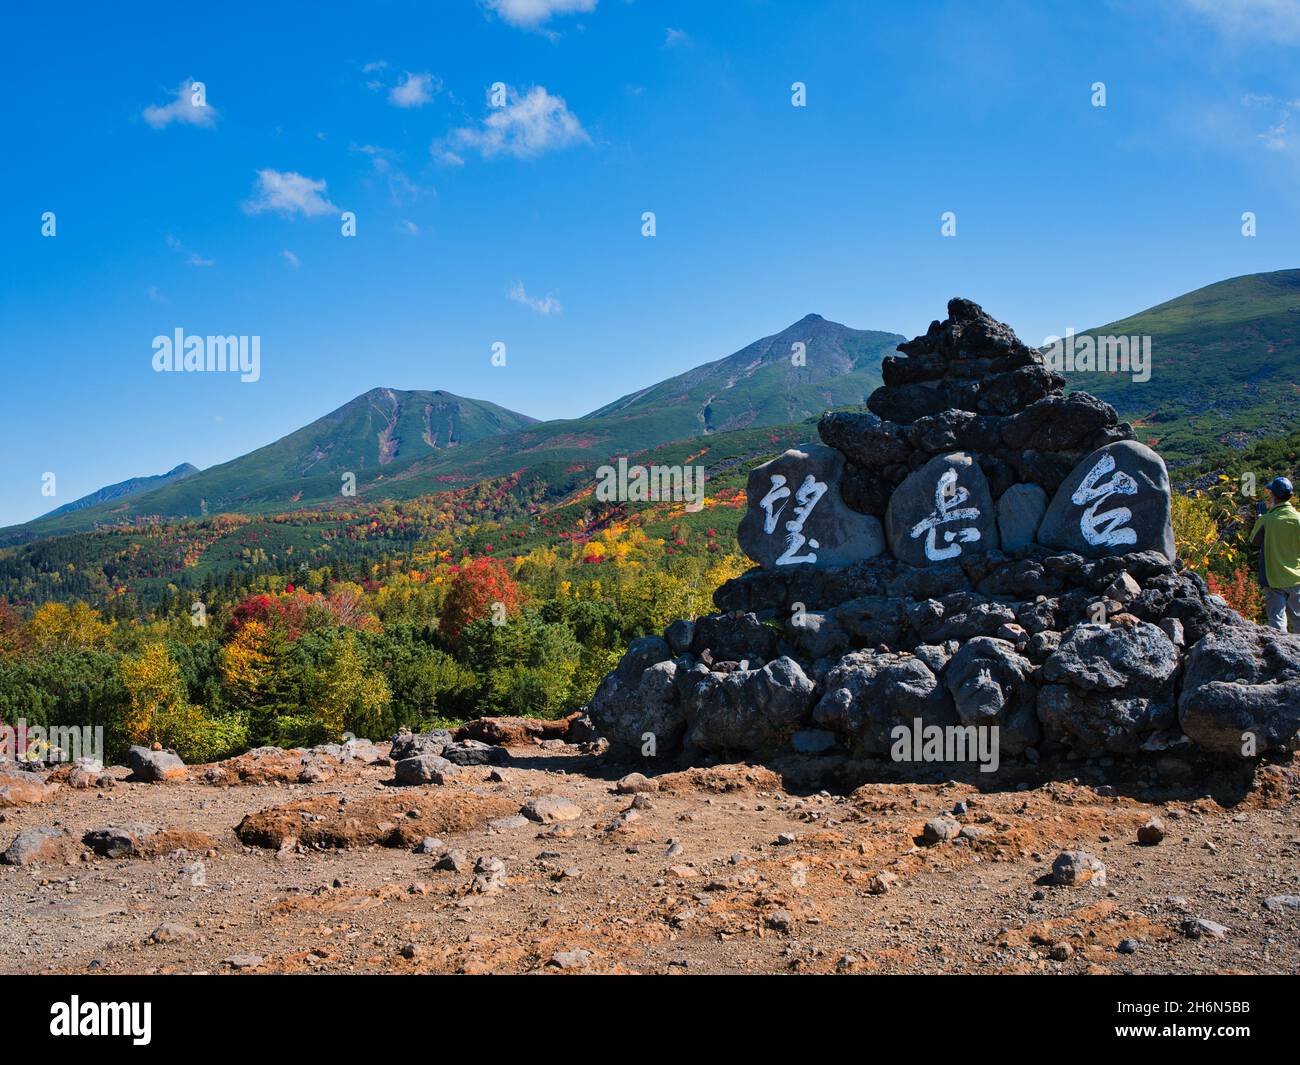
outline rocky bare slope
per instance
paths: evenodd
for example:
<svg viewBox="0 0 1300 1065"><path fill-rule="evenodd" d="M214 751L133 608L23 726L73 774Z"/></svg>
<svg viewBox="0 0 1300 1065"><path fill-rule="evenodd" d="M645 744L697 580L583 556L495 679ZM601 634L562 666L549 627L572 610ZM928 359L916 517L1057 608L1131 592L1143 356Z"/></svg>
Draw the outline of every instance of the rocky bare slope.
<svg viewBox="0 0 1300 1065"><path fill-rule="evenodd" d="M100 771L0 768L27 790L0 790L0 971L11 973L950 973L1288 973L1300 969L1300 776L1289 761L1164 784L1106 785L1104 767L1082 766L1076 780L992 780L969 770L926 767L921 781L878 780L838 793L811 791L762 766L730 764L623 778L594 745L516 723L488 722L452 737L437 734L309 751L262 750L210 766L179 767L164 757ZM502 762L458 766L437 783L401 786L390 754L439 759L458 743L450 758ZM510 740L484 755L474 736Z"/></svg>

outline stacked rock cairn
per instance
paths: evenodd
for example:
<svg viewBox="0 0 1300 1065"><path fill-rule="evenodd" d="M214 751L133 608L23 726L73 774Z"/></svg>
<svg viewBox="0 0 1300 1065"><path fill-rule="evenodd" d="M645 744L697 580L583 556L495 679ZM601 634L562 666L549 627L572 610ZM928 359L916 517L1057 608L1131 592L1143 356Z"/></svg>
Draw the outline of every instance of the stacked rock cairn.
<svg viewBox="0 0 1300 1065"><path fill-rule="evenodd" d="M586 709L615 757L652 758L662 764L797 753L899 761L899 728L951 734L994 729L1001 766L1188 754L1247 760L1300 742L1300 640L1245 621L1175 557L1169 477L1161 457L1136 439L1111 406L1084 392L1064 392L1065 380L1006 326L966 299L953 299L947 317L882 361L883 382L861 411L829 411L817 425L821 441L793 449L751 471L738 541L757 566L714 591L716 614L673 622L662 636L634 640Z"/></svg>

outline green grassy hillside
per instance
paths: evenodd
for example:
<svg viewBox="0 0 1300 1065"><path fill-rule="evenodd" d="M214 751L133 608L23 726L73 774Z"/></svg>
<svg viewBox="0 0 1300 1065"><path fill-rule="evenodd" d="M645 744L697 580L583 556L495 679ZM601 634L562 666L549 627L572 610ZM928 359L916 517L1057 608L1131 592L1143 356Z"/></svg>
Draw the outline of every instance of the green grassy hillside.
<svg viewBox="0 0 1300 1065"><path fill-rule="evenodd" d="M1150 381L1140 382L1103 372L1068 374L1069 388L1089 391L1112 403L1135 427L1139 439L1150 442L1174 465L1199 463L1226 447L1241 449L1262 438L1300 428L1300 269L1242 276L1213 284L1116 322L1087 331L1090 335L1152 336L1152 368Z"/></svg>

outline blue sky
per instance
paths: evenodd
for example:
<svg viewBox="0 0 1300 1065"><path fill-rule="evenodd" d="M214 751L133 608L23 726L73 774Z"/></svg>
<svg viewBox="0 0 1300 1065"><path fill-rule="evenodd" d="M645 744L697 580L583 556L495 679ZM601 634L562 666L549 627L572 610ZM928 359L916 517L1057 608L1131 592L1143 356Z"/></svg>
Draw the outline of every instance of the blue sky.
<svg viewBox="0 0 1300 1065"><path fill-rule="evenodd" d="M442 388L546 418L580 415L634 389L729 353L812 312L855 326L917 334L959 293L975 299L1029 340L1102 324L1226 276L1300 266L1300 3L1293 0L1156 0L1147 3L927 2L560 0L432 0L351 5L15 4L6 16L0 234L6 272L0 307L7 391L0 468L0 524L24 520L125 477L226 461L298 428L371 387ZM152 372L152 337L176 330L261 336L261 379ZM195 109L181 90L193 78L205 85L207 108ZM1240 235L1242 211L1257 212L1258 237ZM340 236L340 212L356 212L357 236ZM957 237L940 236L942 212L957 213ZM57 497L41 496L42 473L57 474ZM807 107L791 106L793 82L807 84ZM642 237L642 212L656 212L657 235ZM40 235L45 211L57 215L57 237ZM509 86L504 108L487 98L496 82ZM1091 106L1095 81L1106 83L1107 107ZM504 368L489 361L495 341L508 345Z"/></svg>

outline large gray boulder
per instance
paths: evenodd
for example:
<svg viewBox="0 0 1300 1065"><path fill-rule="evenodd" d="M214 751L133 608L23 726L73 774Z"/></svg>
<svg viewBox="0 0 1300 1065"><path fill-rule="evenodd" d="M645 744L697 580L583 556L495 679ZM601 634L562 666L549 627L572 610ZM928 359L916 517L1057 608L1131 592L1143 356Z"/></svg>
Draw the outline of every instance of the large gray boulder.
<svg viewBox="0 0 1300 1065"><path fill-rule="evenodd" d="M1010 755L1018 755L1038 742L1040 731L1035 712L1036 690L1032 680L1033 667L1030 661L1017 652L1014 645L1005 640L987 637L978 637L961 646L942 673L943 684L952 697L957 714L964 724L980 726L998 726L1000 748Z"/></svg>
<svg viewBox="0 0 1300 1065"><path fill-rule="evenodd" d="M394 779L398 785L423 785L433 783L441 783L455 773L455 768L451 762L441 756L432 754L423 754L400 759L394 764Z"/></svg>
<svg viewBox="0 0 1300 1065"><path fill-rule="evenodd" d="M815 686L794 659L783 656L759 669L702 673L684 700L687 729L685 740L687 747L707 751L756 751L773 748L786 740L808 718Z"/></svg>
<svg viewBox="0 0 1300 1065"><path fill-rule="evenodd" d="M147 782L162 782L168 780L185 778L187 772L185 764L175 752L167 750L154 750L141 746L131 746L127 753L126 762L136 779Z"/></svg>
<svg viewBox="0 0 1300 1065"><path fill-rule="evenodd" d="M823 696L813 711L813 721L846 737L859 754L886 754L892 746L891 730L900 724L911 730L917 718L924 725L950 725L958 723L951 699L928 664L919 656L864 651L845 655L828 675Z"/></svg>
<svg viewBox="0 0 1300 1065"><path fill-rule="evenodd" d="M914 566L929 566L949 562L968 553L994 551L999 545L995 511L985 475L968 453L956 452L936 457L908 475L894 492L886 511L885 528L888 545L896 558Z"/></svg>
<svg viewBox="0 0 1300 1065"><path fill-rule="evenodd" d="M598 731L616 750L641 750L650 742L658 755L669 754L678 748L685 726L685 714L678 697L676 681L680 669L672 660L668 644L654 636L633 640L617 668L605 676L587 708L587 713Z"/></svg>
<svg viewBox="0 0 1300 1065"><path fill-rule="evenodd" d="M844 502L840 491L845 465L844 455L834 448L812 443L790 450L751 471L747 487L748 509L738 528L738 541L743 551L759 565L770 568L809 566L841 566L882 554L885 544L879 519L851 510Z"/></svg>
<svg viewBox="0 0 1300 1065"><path fill-rule="evenodd" d="M1160 690L1173 675L1180 663L1177 649L1164 632L1156 626L1145 622L1131 627L1093 623L1077 624L1067 631L1058 650L1049 657L1043 666L1043 679L1050 683L1063 683L1082 690L1151 693Z"/></svg>
<svg viewBox="0 0 1300 1065"><path fill-rule="evenodd" d="M68 828L32 827L21 830L5 851L0 854L0 864L23 866L45 864L61 864L74 860L81 849L74 834Z"/></svg>
<svg viewBox="0 0 1300 1065"><path fill-rule="evenodd" d="M406 729L402 729L392 737L389 758L395 762L405 759L426 755L441 756L442 752L453 740L452 731L447 729L437 729L421 733L413 733Z"/></svg>
<svg viewBox="0 0 1300 1065"><path fill-rule="evenodd" d="M1039 543L1091 557L1155 550L1171 560L1176 556L1171 516L1170 485L1164 462L1154 451L1135 441L1123 440L1098 449L1087 455L1061 484L1043 518L1038 534Z"/></svg>
<svg viewBox="0 0 1300 1065"><path fill-rule="evenodd" d="M1024 482L1010 485L998 500L996 508L999 533L1002 549L1009 552L1034 543L1048 504L1047 493L1038 485Z"/></svg>
<svg viewBox="0 0 1300 1065"><path fill-rule="evenodd" d="M1178 709L1179 722L1186 735L1206 750L1246 757L1271 748L1300 749L1300 637L1257 626L1241 626L1210 633L1193 646L1188 655Z"/></svg>
<svg viewBox="0 0 1300 1065"><path fill-rule="evenodd" d="M1169 637L1159 628L1146 622L1130 627L1085 623L1073 626L1042 667L1043 686L1038 693L1037 714L1048 739L1065 744L1078 757L1092 757L1108 754L1134 755L1153 733L1173 727L1175 720L1172 680L1179 667L1179 653Z"/></svg>

